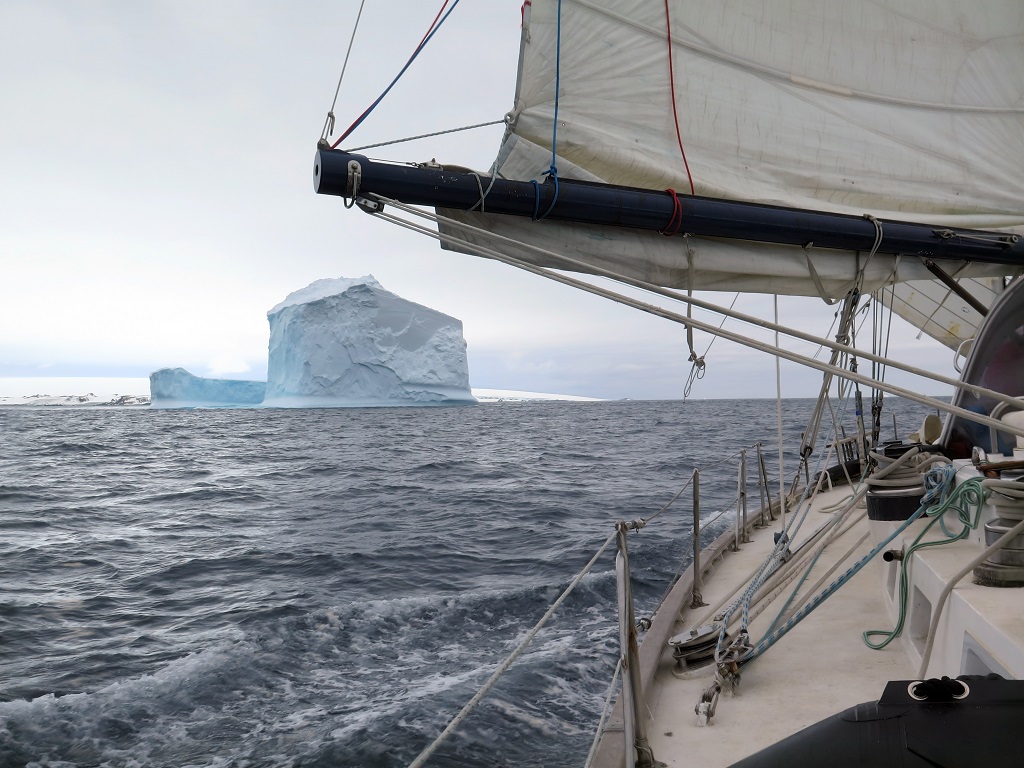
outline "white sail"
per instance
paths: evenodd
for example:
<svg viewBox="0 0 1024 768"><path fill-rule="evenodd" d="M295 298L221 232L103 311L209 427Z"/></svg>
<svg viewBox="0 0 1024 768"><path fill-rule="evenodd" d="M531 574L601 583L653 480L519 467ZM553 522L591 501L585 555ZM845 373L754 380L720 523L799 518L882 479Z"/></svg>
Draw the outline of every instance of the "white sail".
<svg viewBox="0 0 1024 768"><path fill-rule="evenodd" d="M955 292L938 280L904 282L879 292L882 302L895 313L947 347L956 350L967 340L974 339L983 320L981 313ZM967 279L958 280L959 285L983 306L990 307L1003 289L1003 278Z"/></svg>
<svg viewBox="0 0 1024 768"><path fill-rule="evenodd" d="M559 177L690 193L690 178L698 195L956 227L1024 232L1024 17L1024 4L1017 0L982 0L973 4L911 0L866 3L812 0L669 0L641 3L631 0L561 0L561 44L557 0L535 0L525 6L521 75L509 132L499 154L500 174L511 179L541 179L551 164L553 138ZM932 279L917 259L877 255L869 261L838 252L688 238L689 249L679 237L551 222L481 222L481 214L443 214L666 286L843 296L866 263L865 292L888 282ZM965 277L1008 273L1007 268L952 265L950 269ZM553 132L556 78L560 85L557 132ZM669 70L669 20L673 69Z"/></svg>

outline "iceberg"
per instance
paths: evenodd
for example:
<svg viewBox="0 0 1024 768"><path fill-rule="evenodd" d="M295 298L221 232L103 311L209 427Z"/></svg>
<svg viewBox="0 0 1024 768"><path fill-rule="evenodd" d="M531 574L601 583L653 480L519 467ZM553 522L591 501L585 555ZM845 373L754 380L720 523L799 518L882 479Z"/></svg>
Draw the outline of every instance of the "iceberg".
<svg viewBox="0 0 1024 768"><path fill-rule="evenodd" d="M466 342L460 320L402 298L384 289L372 275L360 278L323 279L293 293L267 313L270 326L267 390L263 405L283 407L428 405L477 403L470 390Z"/></svg>
<svg viewBox="0 0 1024 768"><path fill-rule="evenodd" d="M267 313L270 329L267 382L200 378L181 368L164 368L150 375L151 404L158 408L249 406L292 407L416 406L478 403L470 388L466 345L460 320L386 291L372 275L359 278L321 279L291 294Z"/></svg>
<svg viewBox="0 0 1024 768"><path fill-rule="evenodd" d="M258 405L263 401L267 383L258 381L206 378L196 376L182 368L164 368L150 374L151 407L167 408L245 406Z"/></svg>

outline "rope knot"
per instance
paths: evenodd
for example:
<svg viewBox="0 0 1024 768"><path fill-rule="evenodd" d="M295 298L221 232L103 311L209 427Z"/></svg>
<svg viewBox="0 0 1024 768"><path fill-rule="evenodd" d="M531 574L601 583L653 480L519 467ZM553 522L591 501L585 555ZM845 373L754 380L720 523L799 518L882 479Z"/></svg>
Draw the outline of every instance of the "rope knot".
<svg viewBox="0 0 1024 768"><path fill-rule="evenodd" d="M671 237L675 235L679 232L683 222L683 213L682 204L676 191L671 188L664 190L671 196L673 203L673 211L668 223L664 229L660 230L660 234Z"/></svg>

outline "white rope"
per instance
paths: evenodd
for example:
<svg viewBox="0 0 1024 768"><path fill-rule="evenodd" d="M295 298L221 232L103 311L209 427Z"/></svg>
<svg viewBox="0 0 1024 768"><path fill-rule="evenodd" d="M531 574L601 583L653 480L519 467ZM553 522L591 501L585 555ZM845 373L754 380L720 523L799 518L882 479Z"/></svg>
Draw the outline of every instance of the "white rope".
<svg viewBox="0 0 1024 768"><path fill-rule="evenodd" d="M521 260L487 247L473 244L450 235L437 232L387 213L376 211L372 215L437 240L454 244L477 255L492 259L660 317L685 325L689 322L696 328L751 348L824 372L831 372L845 379L881 389L887 392L1007 433L1024 437L1024 430L986 416L921 395L915 391L884 382L878 382L865 375L835 367L806 356L694 319L689 319L677 313ZM767 328L778 328L782 333L869 358L877 356L737 312L730 312L709 303L689 298L644 282L588 266L587 271L674 299L710 309ZM892 360L879 359L888 365L983 396L1024 409L1024 401L980 386L967 384ZM487 235L493 234L450 218L423 212L394 200L372 194L374 199L421 217ZM574 260L535 247L516 244L529 249L537 250L568 262L579 264ZM516 243L510 239L495 235L496 239Z"/></svg>
<svg viewBox="0 0 1024 768"><path fill-rule="evenodd" d="M810 276L821 299L828 305L833 305L841 299L832 297L825 288L815 267L811 258L810 250L813 246L813 243L807 243L803 248L807 269ZM845 295L857 285L857 277L847 287L841 288L836 292L841 296Z"/></svg>
<svg viewBox="0 0 1024 768"><path fill-rule="evenodd" d="M786 498L784 482L784 469L782 407L781 361L777 355L775 359L776 371L777 399L777 427L779 474L779 494L781 518L781 529L785 534L786 528ZM778 325L778 294L773 296L774 308L774 320ZM779 347L779 336L777 330L775 336L775 346Z"/></svg>
<svg viewBox="0 0 1024 768"><path fill-rule="evenodd" d="M611 702L622 667L622 658L620 656L616 665L612 680L608 688L600 720L596 729L593 741L584 765L585 768L589 768L592 764L603 733L604 726L610 709Z"/></svg>
<svg viewBox="0 0 1024 768"><path fill-rule="evenodd" d="M439 736L410 763L409 768L420 768L426 761L479 703L504 673L508 670L568 596L593 566L606 549L618 537L618 530L609 536L593 557L577 575L539 621L495 671L473 697L452 720Z"/></svg>
<svg viewBox="0 0 1024 768"><path fill-rule="evenodd" d="M334 129L335 119L334 111L340 90L358 28L364 5L366 0L362 0L359 9L345 57L332 103L325 122L321 137L322 140L333 133Z"/></svg>

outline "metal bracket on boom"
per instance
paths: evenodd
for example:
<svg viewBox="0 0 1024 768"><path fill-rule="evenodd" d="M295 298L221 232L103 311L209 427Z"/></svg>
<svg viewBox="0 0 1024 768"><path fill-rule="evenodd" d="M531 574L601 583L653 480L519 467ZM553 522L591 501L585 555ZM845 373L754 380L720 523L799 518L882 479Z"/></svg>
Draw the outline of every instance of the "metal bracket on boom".
<svg viewBox="0 0 1024 768"><path fill-rule="evenodd" d="M362 210L367 213L382 213L385 207L383 202L361 196L357 196L355 199L355 204Z"/></svg>

